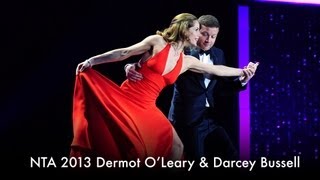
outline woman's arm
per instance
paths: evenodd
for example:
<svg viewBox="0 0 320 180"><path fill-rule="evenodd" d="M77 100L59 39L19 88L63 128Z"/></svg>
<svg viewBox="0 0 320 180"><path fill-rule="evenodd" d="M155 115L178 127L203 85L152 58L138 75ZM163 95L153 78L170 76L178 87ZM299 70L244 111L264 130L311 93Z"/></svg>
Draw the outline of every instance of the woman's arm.
<svg viewBox="0 0 320 180"><path fill-rule="evenodd" d="M124 48L115 49L104 53L99 55L94 56L81 63L78 64L76 72L82 72L84 69L92 67L94 65L106 63L113 62L121 61L128 58L132 56L141 54L147 51L153 46L158 37L159 39L158 35L151 35L153 36L149 36L140 42L131 46Z"/></svg>
<svg viewBox="0 0 320 180"><path fill-rule="evenodd" d="M199 73L206 73L213 74L219 76L240 76L244 75L244 69L235 68L229 67L222 65L218 65L206 64L201 62L197 59L195 57L186 55L185 58L186 65L187 69L188 70Z"/></svg>

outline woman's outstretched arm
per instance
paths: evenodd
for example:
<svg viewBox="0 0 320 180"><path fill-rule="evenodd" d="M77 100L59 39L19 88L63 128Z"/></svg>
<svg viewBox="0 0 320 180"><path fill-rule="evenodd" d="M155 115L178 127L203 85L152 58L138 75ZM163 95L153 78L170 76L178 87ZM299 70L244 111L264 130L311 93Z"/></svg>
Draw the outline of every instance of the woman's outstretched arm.
<svg viewBox="0 0 320 180"><path fill-rule="evenodd" d="M251 66L245 69L235 68L222 65L215 65L203 63L201 62L197 59L195 57L186 55L184 58L185 58L185 66L184 70L189 70L195 72L202 73L206 73L213 74L219 76L242 76L248 73L245 73L247 70L249 74L254 72L258 64L256 64L256 66Z"/></svg>
<svg viewBox="0 0 320 180"><path fill-rule="evenodd" d="M141 54L149 50L153 45L154 41L158 38L157 35L151 35L146 38L140 42L131 46L124 48L122 48L111 50L102 54L94 56L78 64L76 71L77 74L82 71L95 65L106 63L121 61L126 59L132 56Z"/></svg>

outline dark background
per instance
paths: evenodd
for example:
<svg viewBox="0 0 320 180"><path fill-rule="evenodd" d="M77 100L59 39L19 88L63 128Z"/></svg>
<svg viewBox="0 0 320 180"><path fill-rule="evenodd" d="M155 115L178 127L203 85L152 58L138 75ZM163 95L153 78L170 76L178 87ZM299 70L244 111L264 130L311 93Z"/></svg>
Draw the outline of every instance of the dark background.
<svg viewBox="0 0 320 180"><path fill-rule="evenodd" d="M261 65L255 79L250 83L251 93L250 97L251 107L251 159L258 159L262 156L269 157L275 159L292 159L293 156L301 156L301 167L312 171L318 171L320 166L319 156L320 142L320 124L319 120L320 114L320 89L318 77L320 77L320 25L314 17L320 17L319 5L315 6L303 4L286 4L276 3L258 4L250 5L250 57L260 59Z"/></svg>
<svg viewBox="0 0 320 180"><path fill-rule="evenodd" d="M250 4L250 37L250 55L253 60L260 60L260 65L256 75L250 84L251 92L251 154L253 159L263 156L279 158L301 155L304 161L303 168L262 171L263 176L280 172L288 176L297 174L307 176L319 169L320 132L319 115L319 91L317 78L320 72L319 59L319 23L315 20L320 11L317 7L282 4L257 4L250 1L217 1L209 0L174 0L152 1L148 0L132 1L62 1L18 1L3 2L0 7L1 29L1 54L0 75L1 79L0 114L0 138L2 160L0 162L2 172L13 170L17 176L21 171L34 172L47 172L46 168L30 169L30 157L52 157L59 159L64 156L68 156L72 139L72 99L75 76L75 69L78 63L90 57L112 49L131 45L168 26L172 18L179 13L188 12L198 16L205 14L215 15L220 20L221 28L215 45L225 51L227 65L237 67L238 55L237 48L237 4ZM219 106L217 111L224 117L224 124L235 144L239 145L238 105L237 95L225 96L225 102ZM96 66L95 68L119 84L125 79L123 67L126 63L135 61L140 57L136 56L127 61ZM168 86L158 99L158 106L167 115L172 93L172 86ZM58 168L53 174L64 171ZM253 171L250 176L257 175Z"/></svg>
<svg viewBox="0 0 320 180"><path fill-rule="evenodd" d="M75 76L75 69L78 63L94 55L116 48L129 46L140 41L147 36L168 26L171 20L176 14L184 12L192 13L197 16L204 14L213 14L220 20L221 28L216 44L220 48L224 49L229 65L236 66L235 55L236 43L234 42L236 33L236 24L232 21L236 17L234 2L222 2L218 5L211 1L201 0L185 0L155 1L143 0L141 1L67 1L63 2L55 1L9 1L1 6L2 47L0 75L1 79L1 99L0 103L1 133L1 150L5 160L0 164L7 169L29 169L30 157L37 157L42 156L59 158L63 156L68 156L70 144L72 140L72 99ZM125 63L136 61L138 57L129 59L129 61L97 66L96 68L119 84L125 79L123 68ZM169 106L172 87L167 87L158 99L158 105L166 115ZM235 121L230 127L232 134L236 137L237 130ZM227 118L232 122L233 116L230 112ZM229 102L230 106L235 109L233 103ZM235 97L229 97L231 101Z"/></svg>

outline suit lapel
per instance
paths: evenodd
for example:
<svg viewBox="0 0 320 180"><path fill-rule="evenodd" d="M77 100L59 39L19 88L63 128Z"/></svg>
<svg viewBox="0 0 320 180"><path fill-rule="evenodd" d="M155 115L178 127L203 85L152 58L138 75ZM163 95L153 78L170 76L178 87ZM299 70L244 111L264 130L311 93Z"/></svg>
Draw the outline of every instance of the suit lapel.
<svg viewBox="0 0 320 180"><path fill-rule="evenodd" d="M204 78L203 74L197 73L196 72L197 76L197 80L204 89L206 89L204 82ZM196 56L199 61L200 61L199 53L197 53Z"/></svg>
<svg viewBox="0 0 320 180"><path fill-rule="evenodd" d="M214 52L213 48L211 48L210 55L210 59L212 60L213 64L217 64L218 62L217 61L217 57ZM216 78L214 78L215 75L211 75L213 76L213 78L211 78L211 80L208 85L208 88L212 88L210 87L215 85L217 81L216 82Z"/></svg>
<svg viewBox="0 0 320 180"><path fill-rule="evenodd" d="M214 87L217 82L216 78L212 78L208 85L208 89L212 87L213 85Z"/></svg>
<svg viewBox="0 0 320 180"><path fill-rule="evenodd" d="M204 82L204 78L203 74L199 74L198 77L198 81L205 90L206 88Z"/></svg>

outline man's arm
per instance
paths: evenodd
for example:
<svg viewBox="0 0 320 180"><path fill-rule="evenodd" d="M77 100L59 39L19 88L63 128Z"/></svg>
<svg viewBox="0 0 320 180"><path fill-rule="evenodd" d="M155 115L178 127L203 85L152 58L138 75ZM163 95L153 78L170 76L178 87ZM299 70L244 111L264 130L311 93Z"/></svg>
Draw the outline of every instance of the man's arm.
<svg viewBox="0 0 320 180"><path fill-rule="evenodd" d="M143 78L142 74L137 71L140 67L141 69L141 64L151 57L152 55L152 49L150 49L150 50L144 53L139 61L140 62L130 64L126 64L124 67L125 72L128 79L129 80L134 82L142 80Z"/></svg>
<svg viewBox="0 0 320 180"><path fill-rule="evenodd" d="M142 74L137 71L137 70L139 67L139 63L134 63L130 64L126 64L124 67L124 71L125 69L126 76L128 79L129 80L134 82L142 80L143 78Z"/></svg>
<svg viewBox="0 0 320 180"><path fill-rule="evenodd" d="M231 78L219 77L220 81L222 81L223 85L223 88L225 92L233 92L238 91L245 90L247 86L247 84L255 74L257 68L258 67L251 63L250 62L248 66L251 66L248 68L252 68L253 70L253 71L249 73L246 71L244 71L244 75L243 76ZM255 63L258 65L259 63L260 62ZM243 67L246 68L248 67Z"/></svg>

